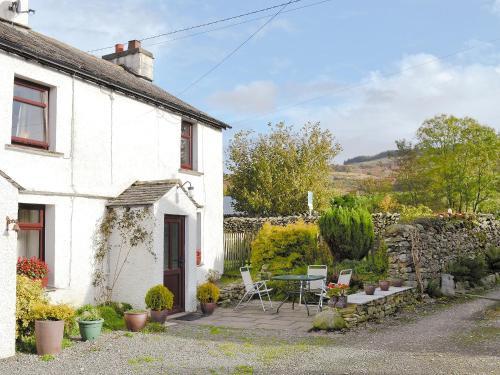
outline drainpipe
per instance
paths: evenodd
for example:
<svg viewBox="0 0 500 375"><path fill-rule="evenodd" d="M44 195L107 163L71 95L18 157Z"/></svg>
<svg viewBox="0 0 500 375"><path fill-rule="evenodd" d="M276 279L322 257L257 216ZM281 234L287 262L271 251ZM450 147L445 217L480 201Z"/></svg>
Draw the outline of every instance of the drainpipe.
<svg viewBox="0 0 500 375"><path fill-rule="evenodd" d="M74 183L74 162L75 140L75 73L72 76L72 83L71 120L71 131L70 154L70 186L73 193L71 197L70 229L69 257L69 265L68 284L68 288L71 288L72 274L73 245L73 229L74 207L74 203L76 191Z"/></svg>

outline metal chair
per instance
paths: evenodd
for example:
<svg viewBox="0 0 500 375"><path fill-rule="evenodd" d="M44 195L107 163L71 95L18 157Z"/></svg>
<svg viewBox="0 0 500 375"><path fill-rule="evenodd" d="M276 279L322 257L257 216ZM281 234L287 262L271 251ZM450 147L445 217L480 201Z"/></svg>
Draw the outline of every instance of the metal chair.
<svg viewBox="0 0 500 375"><path fill-rule="evenodd" d="M322 279L309 281L307 287L308 291L316 294L321 293L325 288L327 276L327 271L328 267L325 265L309 265L307 271L307 275L321 276L325 277ZM302 298L302 293L300 296L299 303L301 302Z"/></svg>
<svg viewBox="0 0 500 375"><path fill-rule="evenodd" d="M240 267L240 270L245 287L245 293L237 305L234 309L235 311L240 305L244 306L256 295L258 295L262 306L263 310L266 311L264 303L261 295L267 295L271 307L272 309L272 303L269 292L272 291L272 288L268 288L266 284L267 280L253 282L248 266Z"/></svg>
<svg viewBox="0 0 500 375"><path fill-rule="evenodd" d="M338 279L336 285L340 285L341 284L349 286L353 271L351 270L353 269L348 269L340 271ZM326 283L320 292L320 293L315 294L319 297L318 310L319 311L321 311L323 306L323 301L330 299L327 295L327 291Z"/></svg>

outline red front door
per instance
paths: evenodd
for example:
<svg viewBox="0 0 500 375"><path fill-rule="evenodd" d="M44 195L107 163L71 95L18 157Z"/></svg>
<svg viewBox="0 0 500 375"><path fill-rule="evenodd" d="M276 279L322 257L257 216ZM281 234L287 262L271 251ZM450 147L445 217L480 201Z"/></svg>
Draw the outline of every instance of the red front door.
<svg viewBox="0 0 500 375"><path fill-rule="evenodd" d="M174 303L172 312L179 312L184 311L185 291L185 271L184 262L185 258L184 243L185 230L184 217L180 216L165 215L164 222L164 279L164 284L174 295Z"/></svg>

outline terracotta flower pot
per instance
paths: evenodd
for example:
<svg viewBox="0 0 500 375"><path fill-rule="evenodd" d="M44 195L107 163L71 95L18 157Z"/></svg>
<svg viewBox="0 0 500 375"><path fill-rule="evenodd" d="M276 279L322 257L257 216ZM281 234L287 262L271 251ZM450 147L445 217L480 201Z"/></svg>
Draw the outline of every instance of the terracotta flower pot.
<svg viewBox="0 0 500 375"><path fill-rule="evenodd" d="M207 315L211 315L214 311L216 307L216 303L212 302L213 303L200 303L203 314Z"/></svg>
<svg viewBox="0 0 500 375"><path fill-rule="evenodd" d="M35 330L36 344L37 354L40 355L50 354L52 355L59 354L62 349L62 343L64 332L64 321L36 320L35 323Z"/></svg>
<svg viewBox="0 0 500 375"><path fill-rule="evenodd" d="M364 284L364 290L366 295L374 295L375 289L376 289L376 285L372 284Z"/></svg>
<svg viewBox="0 0 500 375"><path fill-rule="evenodd" d="M379 282L379 286L382 292L383 291L388 291L390 286L390 282L386 280L382 280L380 281Z"/></svg>
<svg viewBox="0 0 500 375"><path fill-rule="evenodd" d="M390 282L392 286L397 287L402 287L403 285L403 280L401 279L392 279Z"/></svg>
<svg viewBox="0 0 500 375"><path fill-rule="evenodd" d="M143 329L146 325L148 315L147 311L140 311L136 312L125 312L124 314L124 318L126 326L128 330L133 332L137 332Z"/></svg>
<svg viewBox="0 0 500 375"><path fill-rule="evenodd" d="M152 310L150 311L151 321L158 323L164 324L167 318L168 312L168 310Z"/></svg>

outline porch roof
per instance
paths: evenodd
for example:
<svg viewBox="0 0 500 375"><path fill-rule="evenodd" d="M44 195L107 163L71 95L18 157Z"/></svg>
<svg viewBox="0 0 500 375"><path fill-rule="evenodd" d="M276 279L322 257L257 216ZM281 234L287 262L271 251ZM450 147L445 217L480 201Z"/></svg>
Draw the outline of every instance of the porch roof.
<svg viewBox="0 0 500 375"><path fill-rule="evenodd" d="M2 177L8 181L10 183L16 188L21 191L25 189L9 176L4 172L1 169L0 172L0 177Z"/></svg>
<svg viewBox="0 0 500 375"><path fill-rule="evenodd" d="M181 189L197 208L202 208L203 206L198 203L191 197L189 195L186 189L181 185L181 181L177 179L170 179L168 180L142 181L137 181L135 182L118 196L108 201L107 206L139 206L152 205L170 191L172 188L177 187Z"/></svg>

